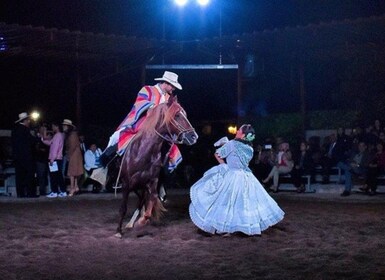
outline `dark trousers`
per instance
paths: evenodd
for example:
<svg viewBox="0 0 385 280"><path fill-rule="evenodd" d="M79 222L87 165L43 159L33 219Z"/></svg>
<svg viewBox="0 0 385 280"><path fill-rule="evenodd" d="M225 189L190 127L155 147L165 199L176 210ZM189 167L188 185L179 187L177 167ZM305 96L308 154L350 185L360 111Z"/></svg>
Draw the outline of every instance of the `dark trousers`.
<svg viewBox="0 0 385 280"><path fill-rule="evenodd" d="M378 168L376 167L370 167L367 172L366 183L368 187L371 191L375 192L377 188L378 182L377 176L378 176L380 172Z"/></svg>
<svg viewBox="0 0 385 280"><path fill-rule="evenodd" d="M16 188L17 196L20 197L31 196L35 196L36 194L36 190L34 182L34 165L31 161L31 163L26 162L18 163L20 162L15 162L15 170Z"/></svg>
<svg viewBox="0 0 385 280"><path fill-rule="evenodd" d="M48 185L48 162L44 161L45 162L37 161L36 163L36 167L37 181L39 186L40 194L45 194L47 185Z"/></svg>
<svg viewBox="0 0 385 280"><path fill-rule="evenodd" d="M330 179L331 168L336 165L336 161L326 156L321 159L322 173L322 182L325 183L329 183Z"/></svg>
<svg viewBox="0 0 385 280"><path fill-rule="evenodd" d="M58 171L52 172L50 172L51 186L51 191L56 193L60 192L64 192L66 191L65 184L62 171L63 165L62 160L56 160L57 162L58 167Z"/></svg>

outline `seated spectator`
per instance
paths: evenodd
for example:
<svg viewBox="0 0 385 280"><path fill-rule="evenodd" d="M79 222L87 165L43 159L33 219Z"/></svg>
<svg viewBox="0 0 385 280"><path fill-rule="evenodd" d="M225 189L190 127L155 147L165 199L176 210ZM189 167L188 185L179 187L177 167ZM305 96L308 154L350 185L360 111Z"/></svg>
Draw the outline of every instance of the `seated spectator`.
<svg viewBox="0 0 385 280"><path fill-rule="evenodd" d="M293 168L294 164L292 160L292 156L290 151L289 148L289 144L285 142L280 144L279 143L278 151L276 155L275 165L274 165L269 174L263 181L263 183L268 183L272 178L273 180L273 184L272 188L273 192L278 192L279 180L279 175L283 174L287 174L291 172Z"/></svg>
<svg viewBox="0 0 385 280"><path fill-rule="evenodd" d="M377 177L380 175L384 175L385 171L385 156L384 145L385 144L380 141L379 141L376 146L376 151L373 157L371 162L369 164L366 178L365 185L361 188L360 189L365 192L370 193L372 195L376 194L377 184L378 186L378 181Z"/></svg>
<svg viewBox="0 0 385 280"><path fill-rule="evenodd" d="M300 142L299 150L293 153L293 157L294 167L291 172L293 183L297 189L297 192L304 192L305 188L302 178L303 175L310 175L314 178L314 164L311 152L310 152L308 143L305 140Z"/></svg>
<svg viewBox="0 0 385 280"><path fill-rule="evenodd" d="M271 169L274 165L274 152L271 144L268 144L264 145L257 145L256 149L255 157L252 164L250 164L251 169L255 176L259 181L261 181L268 176L271 170Z"/></svg>
<svg viewBox="0 0 385 280"><path fill-rule="evenodd" d="M338 132L338 136L334 133L329 136L329 143L325 143L324 148L324 154L321 160L322 172L322 184L330 184L330 174L331 168L341 161L345 161L347 157L347 154L351 148L351 144L348 137L346 136L343 129L339 127Z"/></svg>
<svg viewBox="0 0 385 280"><path fill-rule="evenodd" d="M363 140L367 145L368 149L370 150L375 147L376 144L379 138L376 134L375 130L373 125L369 125L365 128L365 132L364 135Z"/></svg>
<svg viewBox="0 0 385 280"><path fill-rule="evenodd" d="M104 191L103 187L100 183L93 180L89 177L93 174L91 173L100 166L99 162L98 162L102 152L100 148L97 148L97 144L93 143L89 146L89 149L85 152L84 157L84 167L87 173L87 180L83 183L85 184L91 180L92 182L93 188L93 192L99 192L102 188L102 191Z"/></svg>
<svg viewBox="0 0 385 280"><path fill-rule="evenodd" d="M358 146L359 151L352 154L347 160L338 162L337 165L344 173L345 179L345 188L341 196L349 196L351 192L352 184L352 175L366 176L371 158L369 151L367 150L367 146L365 142L360 142Z"/></svg>
<svg viewBox="0 0 385 280"><path fill-rule="evenodd" d="M384 131L383 130L382 122L378 119L375 119L373 126L373 132L378 138L380 133L380 132Z"/></svg>
<svg viewBox="0 0 385 280"><path fill-rule="evenodd" d="M379 133L379 139L384 145L385 143L385 132L383 131Z"/></svg>

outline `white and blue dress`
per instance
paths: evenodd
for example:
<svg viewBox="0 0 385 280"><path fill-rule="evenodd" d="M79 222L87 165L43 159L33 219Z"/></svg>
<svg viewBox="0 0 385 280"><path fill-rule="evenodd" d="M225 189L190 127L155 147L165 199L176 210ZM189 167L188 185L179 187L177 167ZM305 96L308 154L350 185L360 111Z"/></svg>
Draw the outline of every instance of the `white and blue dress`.
<svg viewBox="0 0 385 280"><path fill-rule="evenodd" d="M252 147L237 140L231 140L217 150L220 157L226 159L226 163L215 166L204 173L203 177L199 180L191 187L190 192L191 204L190 202L189 211L191 219L196 226L202 230L209 233L228 233L241 232L247 235L252 235L261 234L261 232L269 227L274 225L283 219L284 213L274 200L273 200L250 170L248 165L253 156L253 151Z"/></svg>

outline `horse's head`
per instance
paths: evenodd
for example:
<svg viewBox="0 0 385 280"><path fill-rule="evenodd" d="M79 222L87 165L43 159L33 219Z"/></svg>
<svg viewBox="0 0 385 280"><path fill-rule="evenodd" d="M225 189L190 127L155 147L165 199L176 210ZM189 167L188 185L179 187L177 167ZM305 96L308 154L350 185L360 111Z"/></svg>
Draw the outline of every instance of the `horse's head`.
<svg viewBox="0 0 385 280"><path fill-rule="evenodd" d="M189 145L195 144L198 138L198 136L188 119L185 111L182 107L177 101L177 97L170 97L167 104L167 109L165 113L165 117L164 122L167 128L167 132L173 143Z"/></svg>

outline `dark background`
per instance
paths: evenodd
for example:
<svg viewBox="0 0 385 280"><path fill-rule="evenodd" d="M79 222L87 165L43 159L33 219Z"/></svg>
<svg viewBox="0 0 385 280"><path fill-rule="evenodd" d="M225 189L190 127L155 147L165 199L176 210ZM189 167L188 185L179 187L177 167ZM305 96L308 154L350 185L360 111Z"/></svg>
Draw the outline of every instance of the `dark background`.
<svg viewBox="0 0 385 280"><path fill-rule="evenodd" d="M296 26L383 14L385 10L385 1L314 1L296 0L258 1L214 0L211 5L203 9L191 4L182 9L175 6L172 1L160 0L93 1L89 0L76 1L72 0L46 1L6 1L0 3L0 22L39 26L77 31L154 38L181 41L185 43L185 47L205 38L219 37L220 23L222 23L222 36L228 36L290 26ZM75 120L75 75L71 64L48 63L37 60L14 59L11 61L0 58L1 76L0 81L1 111L5 113L0 120L0 128L10 128L20 112L36 109L42 113L42 118L46 120L69 118ZM130 109L141 84L138 69L127 69L120 73L111 75L111 71L102 65L93 68L93 74L99 74L101 78L83 86L82 91L82 117L86 124L103 126L113 131ZM236 99L237 84L235 71L179 70L180 81L185 89L177 95L193 121L212 120L235 118L237 114ZM286 98L289 91L287 77L281 74L288 71L285 62L277 61L267 79L256 79L254 85L249 86L249 91L258 91L258 96L246 94L245 111L261 116L276 112L295 112L300 110L299 97ZM330 109L355 109L355 104L344 102L337 91L350 66L337 60L317 65L307 71L306 78L308 90L307 102L309 110ZM163 70L152 70L147 72L146 83L153 84L153 78L162 76ZM378 95L384 88L375 88ZM166 27L163 34L163 21Z"/></svg>

